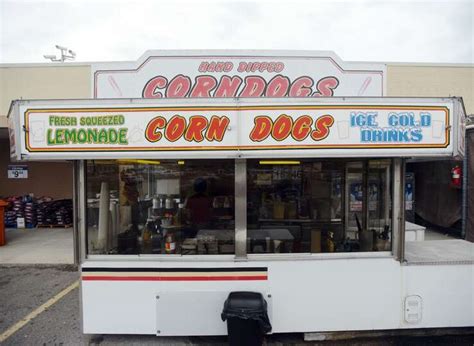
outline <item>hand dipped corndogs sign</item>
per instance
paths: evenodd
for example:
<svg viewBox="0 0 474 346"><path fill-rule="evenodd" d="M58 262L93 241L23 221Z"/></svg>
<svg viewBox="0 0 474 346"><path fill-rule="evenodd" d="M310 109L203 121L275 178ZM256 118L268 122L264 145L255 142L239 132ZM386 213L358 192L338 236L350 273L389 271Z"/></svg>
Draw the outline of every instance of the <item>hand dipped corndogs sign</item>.
<svg viewBox="0 0 474 346"><path fill-rule="evenodd" d="M44 101L17 101L12 108L18 115L19 123L15 122L16 143L22 145L17 151L35 158L44 156L74 158L97 157L120 158L127 157L217 157L329 157L353 155L358 156L415 156L448 155L453 153L453 136L457 136L457 131L453 132L452 125L459 121L457 113L460 101L456 99L421 99L417 100L395 99L339 99L333 98L318 102L309 99L263 100L240 102L232 100L217 103L208 101L188 102L140 100L127 104L105 100L59 101L55 103Z"/></svg>
<svg viewBox="0 0 474 346"><path fill-rule="evenodd" d="M333 52L240 51L230 51L149 51L136 62L126 63L100 63L92 65L93 98L179 98L296 97L370 96L384 96L385 64L350 63L342 62Z"/></svg>

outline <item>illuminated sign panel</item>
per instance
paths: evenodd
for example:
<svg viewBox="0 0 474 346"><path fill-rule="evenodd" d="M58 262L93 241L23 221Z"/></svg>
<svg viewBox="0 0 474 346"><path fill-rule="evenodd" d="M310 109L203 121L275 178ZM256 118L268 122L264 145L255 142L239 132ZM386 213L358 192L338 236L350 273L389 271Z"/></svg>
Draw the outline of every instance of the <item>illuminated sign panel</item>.
<svg viewBox="0 0 474 346"><path fill-rule="evenodd" d="M283 154L287 156L324 156L357 155L384 156L393 155L402 156L423 155L424 150L440 153L452 151L452 141L453 104L449 102L415 102L401 104L391 99L365 103L355 99L315 103L310 100L300 101L293 99L289 103L278 100L253 102L233 101L197 104L189 102L180 104L175 102L157 105L144 100L135 104L113 104L90 100L87 106L37 107L23 104L19 109L25 125L23 148L29 155L49 153L53 156L66 152L68 158L83 158L85 153L96 153L94 155L120 158L129 153L133 156L163 157L170 153L185 156L191 151L205 157L210 152L225 152L224 157L251 157L255 151L268 156Z"/></svg>

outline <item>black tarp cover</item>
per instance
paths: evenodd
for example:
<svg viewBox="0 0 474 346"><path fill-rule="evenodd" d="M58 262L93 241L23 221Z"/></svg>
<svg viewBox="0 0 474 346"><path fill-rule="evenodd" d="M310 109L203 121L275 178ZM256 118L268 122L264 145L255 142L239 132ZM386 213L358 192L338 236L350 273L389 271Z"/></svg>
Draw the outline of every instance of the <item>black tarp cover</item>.
<svg viewBox="0 0 474 346"><path fill-rule="evenodd" d="M467 173L467 200L466 221L465 226L466 236L466 240L474 242L474 129L469 129L466 133L466 150L467 170L466 175Z"/></svg>
<svg viewBox="0 0 474 346"><path fill-rule="evenodd" d="M458 161L431 161L427 162L414 163L412 169L415 173L415 197L416 213L425 220L435 225L443 227L450 227L462 218L462 190L451 185L451 170L456 165L462 166L462 162Z"/></svg>

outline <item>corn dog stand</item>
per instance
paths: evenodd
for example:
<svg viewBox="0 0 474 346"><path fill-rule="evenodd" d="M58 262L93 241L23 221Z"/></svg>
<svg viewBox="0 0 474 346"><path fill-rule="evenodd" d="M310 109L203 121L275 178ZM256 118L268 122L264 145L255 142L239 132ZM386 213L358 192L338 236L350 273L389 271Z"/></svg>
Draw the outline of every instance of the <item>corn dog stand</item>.
<svg viewBox="0 0 474 346"><path fill-rule="evenodd" d="M405 252L404 183L406 160L463 157L465 109L460 98L302 97L296 98L184 98L56 100L19 100L12 103L9 115L12 158L19 160L73 160L75 169L76 246L80 259L83 332L87 334L151 334L159 336L196 335L226 335L227 327L220 315L230 292L243 291L260 293L265 300L272 333L377 330L473 326L473 262L470 243L460 241L445 253L440 249L436 260L417 257L416 263L412 263Z"/></svg>

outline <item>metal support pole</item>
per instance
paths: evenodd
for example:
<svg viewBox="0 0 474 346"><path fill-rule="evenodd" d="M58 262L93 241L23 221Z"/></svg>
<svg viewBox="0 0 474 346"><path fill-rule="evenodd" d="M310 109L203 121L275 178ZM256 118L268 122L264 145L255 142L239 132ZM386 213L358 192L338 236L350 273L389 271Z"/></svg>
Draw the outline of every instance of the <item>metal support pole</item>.
<svg viewBox="0 0 474 346"><path fill-rule="evenodd" d="M79 264L83 262L86 258L87 240L86 229L87 231L86 207L87 209L86 188L86 179L85 175L86 165L86 161L81 160L77 162L78 171L77 178L77 184L75 184L77 191L78 221L78 240L77 247L78 245Z"/></svg>
<svg viewBox="0 0 474 346"><path fill-rule="evenodd" d="M403 262L405 255L405 159L397 158L393 160L393 175L392 196L393 200L392 207L392 253L398 261Z"/></svg>
<svg viewBox="0 0 474 346"><path fill-rule="evenodd" d="M362 215L362 227L363 231L367 231L369 228L369 161L365 160L362 165L362 180L363 192Z"/></svg>
<svg viewBox="0 0 474 346"><path fill-rule="evenodd" d="M384 211L385 225L389 225L390 223L390 207L391 203L390 198L390 192L391 180L390 182L391 175L390 166L385 166L385 184L384 205Z"/></svg>
<svg viewBox="0 0 474 346"><path fill-rule="evenodd" d="M79 242L80 244L79 229L79 215L78 192L78 176L79 170L78 161L74 160L73 163L73 246L74 264L79 266L80 262L80 247Z"/></svg>
<svg viewBox="0 0 474 346"><path fill-rule="evenodd" d="M236 259L245 259L247 252L246 246L247 230L247 174L246 159L236 159L235 162L235 253Z"/></svg>
<svg viewBox="0 0 474 346"><path fill-rule="evenodd" d="M471 154L469 149L469 145L465 145L465 155L463 159L462 176L462 201L461 205L462 211L461 209L462 218L461 239L466 239L466 232L467 210L467 194L470 182L469 183L468 176L468 168L469 170L468 162ZM466 137L466 142L469 143L467 135ZM468 133L466 130L466 134Z"/></svg>

